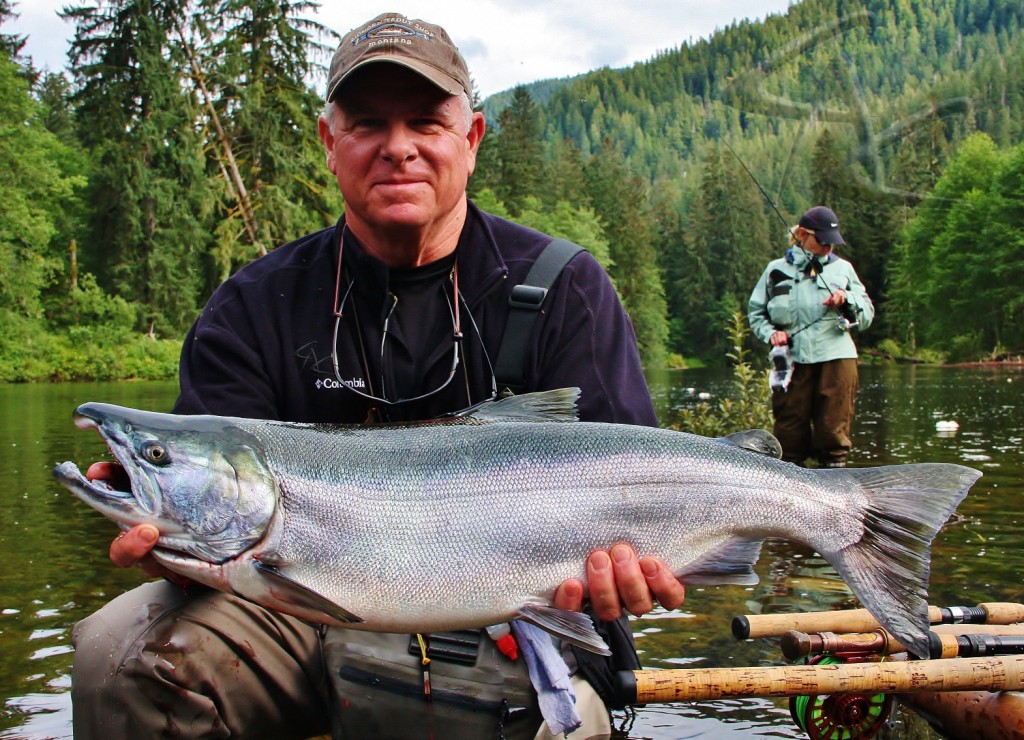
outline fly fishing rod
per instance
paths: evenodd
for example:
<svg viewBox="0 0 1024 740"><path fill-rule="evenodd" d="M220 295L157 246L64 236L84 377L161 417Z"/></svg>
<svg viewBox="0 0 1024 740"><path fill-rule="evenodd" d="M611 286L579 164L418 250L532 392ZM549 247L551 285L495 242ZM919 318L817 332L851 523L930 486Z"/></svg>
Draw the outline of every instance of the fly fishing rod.
<svg viewBox="0 0 1024 740"><path fill-rule="evenodd" d="M953 625L937 625L929 634L929 658L935 659L957 657L982 657L990 655L1024 654L1024 625L981 625L957 624ZM885 629L880 628L872 632L840 634L830 632L808 633L792 630L783 634L780 643L783 656L791 662L813 655L826 654L841 656L859 656L890 655L907 652L907 647Z"/></svg>
<svg viewBox="0 0 1024 740"><path fill-rule="evenodd" d="M758 189L769 206L779 219L788 233L791 233L791 227L789 223L781 213L774 203L772 199L764 189L756 178L726 139L722 138L721 141L731 153Z"/></svg>
<svg viewBox="0 0 1024 740"><path fill-rule="evenodd" d="M824 694L905 693L920 691L1019 691L1024 689L1024 655L938 660L840 663L811 665L621 671L616 674L617 695L631 704L674 702L692 702L732 698L811 696Z"/></svg>
<svg viewBox="0 0 1024 740"><path fill-rule="evenodd" d="M868 632L878 629L882 625L865 609L800 613L792 614L747 615L735 617L732 622L732 634L739 640L764 637L778 637L790 630L805 632ZM1024 604L995 602L979 604L975 607L954 606L950 607L928 606L929 624L991 624L1008 625L1024 622Z"/></svg>
<svg viewBox="0 0 1024 740"><path fill-rule="evenodd" d="M816 259L803 245L802 241L796 240L792 228L758 180L726 139L722 138L723 143L755 185L763 197L786 230L794 239L794 243L798 245L805 255L809 262L813 264ZM856 315L845 302L843 306L835 307L840 317L840 328L845 331L857 325ZM792 332L787 332L790 338L804 331L816 322L812 322ZM823 283L830 296L834 295L830 285L822 278ZM821 274L821 269L816 269L814 273L816 277Z"/></svg>

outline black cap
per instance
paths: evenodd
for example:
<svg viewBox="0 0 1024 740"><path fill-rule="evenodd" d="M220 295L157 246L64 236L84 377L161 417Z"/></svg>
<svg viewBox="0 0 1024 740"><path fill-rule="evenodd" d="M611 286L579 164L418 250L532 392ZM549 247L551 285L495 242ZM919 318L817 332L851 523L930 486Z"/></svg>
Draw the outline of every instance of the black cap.
<svg viewBox="0 0 1024 740"><path fill-rule="evenodd" d="M815 206L803 214L799 221L799 226L813 232L818 243L824 245L844 245L845 241L839 231L839 223L836 214L830 209L824 206Z"/></svg>

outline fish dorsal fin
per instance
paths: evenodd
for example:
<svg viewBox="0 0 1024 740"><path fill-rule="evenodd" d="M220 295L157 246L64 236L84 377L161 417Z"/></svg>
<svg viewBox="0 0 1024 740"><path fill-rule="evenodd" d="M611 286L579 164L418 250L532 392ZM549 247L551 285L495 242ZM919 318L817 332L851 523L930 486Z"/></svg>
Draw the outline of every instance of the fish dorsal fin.
<svg viewBox="0 0 1024 740"><path fill-rule="evenodd" d="M601 655L610 656L611 652L605 642L596 631L590 617L584 613L564 610L540 604L527 604L520 608L518 618L534 625L577 647Z"/></svg>
<svg viewBox="0 0 1024 740"><path fill-rule="evenodd" d="M462 415L466 418L481 421L528 421L569 422L578 421L576 402L580 395L580 388L572 387L515 395L493 401L488 401L466 410Z"/></svg>
<svg viewBox="0 0 1024 740"><path fill-rule="evenodd" d="M750 429L718 438L719 442L732 445L755 453L778 459L782 458L782 448L775 436L763 429Z"/></svg>
<svg viewBox="0 0 1024 740"><path fill-rule="evenodd" d="M760 581L753 568L759 556L763 540L734 537L715 547L674 575L683 583L690 585L754 585Z"/></svg>
<svg viewBox="0 0 1024 740"><path fill-rule="evenodd" d="M307 587L285 574L275 566L258 561L254 561L253 565L260 574L272 582L271 587L274 596L284 602L292 603L309 610L320 613L330 618L327 622L332 620L342 623L361 623L363 619L349 612L320 594Z"/></svg>

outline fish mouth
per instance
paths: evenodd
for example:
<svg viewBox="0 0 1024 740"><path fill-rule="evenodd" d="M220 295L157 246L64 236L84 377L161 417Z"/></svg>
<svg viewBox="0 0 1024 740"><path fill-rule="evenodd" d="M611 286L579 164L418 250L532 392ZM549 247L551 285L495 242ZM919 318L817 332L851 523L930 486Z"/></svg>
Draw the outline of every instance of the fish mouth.
<svg viewBox="0 0 1024 740"><path fill-rule="evenodd" d="M73 462L60 463L53 471L56 479L78 498L113 521L125 531L141 524L154 525L160 533L155 549L199 558L207 562L220 562L248 548L260 537L237 525L234 498L228 497L231 506L219 513L199 506L180 491L189 488L188 463L177 466L171 463L147 459L145 450L159 447L165 457L171 441L184 425L174 416L90 402L78 407L72 418L79 429L95 429L106 444L113 460L94 463L83 473ZM223 478L230 484L238 486L237 471L229 461L221 461L231 469ZM211 485L203 475L204 492ZM215 430L220 431L224 426L219 422ZM172 490L165 497L165 485ZM201 463L209 464L205 456Z"/></svg>
<svg viewBox="0 0 1024 740"><path fill-rule="evenodd" d="M137 498L130 488L122 490L111 484L112 478L100 478L91 480L72 462L68 461L58 465L53 472L58 481L77 497L117 523L119 527L126 530L136 525L149 521L148 517L142 516ZM128 483L128 474L120 464L110 463L99 463L90 467L90 471L98 465L102 465L118 470L120 474L113 476Z"/></svg>
<svg viewBox="0 0 1024 740"><path fill-rule="evenodd" d="M79 429L96 429L115 461L94 462L84 474L72 461L62 463L54 469L54 476L77 497L117 523L123 530L139 524L156 522L156 510L160 497L155 482L131 459L127 440L118 440L119 433L117 429L105 424L102 413L86 404L75 411L74 422Z"/></svg>

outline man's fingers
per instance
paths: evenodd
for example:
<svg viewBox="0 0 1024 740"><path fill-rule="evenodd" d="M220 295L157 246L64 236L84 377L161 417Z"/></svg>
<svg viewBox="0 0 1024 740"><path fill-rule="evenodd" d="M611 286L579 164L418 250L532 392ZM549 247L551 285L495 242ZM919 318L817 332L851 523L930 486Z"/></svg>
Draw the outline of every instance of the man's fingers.
<svg viewBox="0 0 1024 740"><path fill-rule="evenodd" d="M611 559L607 551L597 550L589 556L587 562L587 577L589 596L592 608L599 619L609 621L617 619L621 614L621 605Z"/></svg>
<svg viewBox="0 0 1024 740"><path fill-rule="evenodd" d="M606 621L618 620L624 608L635 615L641 615L652 611L656 600L669 610L677 608L684 602L685 590L665 564L657 558L649 557L639 559L632 547L624 543L618 543L609 550L595 550L587 559L587 584L589 600L597 618ZM582 585L577 579L570 579L561 584L556 591L553 601L557 608L576 610L581 609L584 594Z"/></svg>
<svg viewBox="0 0 1024 740"><path fill-rule="evenodd" d="M652 610L654 605L651 592L635 552L630 546L623 544L616 544L610 551L616 582L623 606L630 612L635 615L645 614Z"/></svg>
<svg viewBox="0 0 1024 740"><path fill-rule="evenodd" d="M584 593L584 588L582 582L577 579L569 579L561 584L556 590L553 600L553 604L555 608L571 611L582 611L583 607Z"/></svg>
<svg viewBox="0 0 1024 740"><path fill-rule="evenodd" d="M135 527L119 535L111 544L109 553L111 561L119 567L131 567L139 563L153 548L159 537L159 532L154 525L143 524Z"/></svg>
<svg viewBox="0 0 1024 740"><path fill-rule="evenodd" d="M675 577L669 569L658 559L651 557L646 557L640 560L640 566L650 590L661 605L668 610L678 609L685 601L685 588Z"/></svg>

